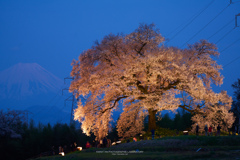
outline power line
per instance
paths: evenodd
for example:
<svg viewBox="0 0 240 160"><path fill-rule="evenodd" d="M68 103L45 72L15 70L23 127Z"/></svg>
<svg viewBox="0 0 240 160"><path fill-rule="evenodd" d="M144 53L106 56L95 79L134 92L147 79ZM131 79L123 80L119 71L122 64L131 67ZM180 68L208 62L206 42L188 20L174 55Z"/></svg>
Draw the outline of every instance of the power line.
<svg viewBox="0 0 240 160"><path fill-rule="evenodd" d="M180 47L183 47L185 45L197 35L202 31L212 22L220 15L230 6L230 4L228 5L221 11L212 19L202 28L195 34L187 41Z"/></svg>
<svg viewBox="0 0 240 160"><path fill-rule="evenodd" d="M59 93L62 91L63 87L65 84L63 84L60 88L55 95L56 96L54 96L47 102L46 106L48 106L58 95L59 97ZM46 109L44 108L43 108L36 113L33 114L37 115L44 110ZM53 105L57 105L55 104L58 103L61 97L59 98L58 98L57 102ZM52 109L53 107L53 106L49 108L48 111Z"/></svg>
<svg viewBox="0 0 240 160"><path fill-rule="evenodd" d="M240 40L240 38L238 39L225 48L219 52L223 52L224 51L233 45Z"/></svg>
<svg viewBox="0 0 240 160"><path fill-rule="evenodd" d="M232 2L232 4L235 3L239 3L240 1L234 1L236 2Z"/></svg>
<svg viewBox="0 0 240 160"><path fill-rule="evenodd" d="M234 62L238 60L239 58L240 60L240 56L238 57L225 65L222 67L224 68Z"/></svg>
<svg viewBox="0 0 240 160"><path fill-rule="evenodd" d="M61 123L63 119L61 115L61 119L60 116L60 112L58 114L58 119L59 123ZM63 111L63 109L67 106L63 105L64 106L60 108L60 111ZM68 114L67 113L64 119L68 116L70 115ZM59 120L60 120L60 121L59 122Z"/></svg>
<svg viewBox="0 0 240 160"><path fill-rule="evenodd" d="M52 109L54 107L55 107L56 104L59 103L59 102L62 98L63 95L59 95L59 97L56 101L52 106L49 110L48 108L48 111ZM66 97L66 96L65 95L65 97Z"/></svg>
<svg viewBox="0 0 240 160"><path fill-rule="evenodd" d="M227 47L220 51L221 52L225 51L227 49L240 40L240 38L238 39L232 43ZM227 66L231 64L239 59L240 59L240 56L236 58L225 65L222 67L225 68Z"/></svg>
<svg viewBox="0 0 240 160"><path fill-rule="evenodd" d="M219 39L215 44L219 43L222 39L223 39L235 29L235 27L232 29Z"/></svg>
<svg viewBox="0 0 240 160"><path fill-rule="evenodd" d="M60 101L62 97L60 96L57 100L50 108L46 109L45 107L41 109L41 110L36 113L34 113L34 114L39 116L39 112L40 113L44 110L46 111L44 112L49 112L51 110L55 107L56 107L56 104L60 102L58 101ZM48 103L47 107L49 105Z"/></svg>
<svg viewBox="0 0 240 160"><path fill-rule="evenodd" d="M192 20L193 18L194 20L194 16L195 18L197 14L198 14L200 13L195 13L194 15L185 22L184 22L177 27L165 36L168 37L169 36L179 28L185 24L187 22ZM210 6L211 1L209 4ZM214 1L215 1L216 0L214 0ZM200 10L200 12L201 12L201 11Z"/></svg>
<svg viewBox="0 0 240 160"><path fill-rule="evenodd" d="M51 102L57 97L60 91L62 91L62 89L65 84L63 84L57 92L55 96L51 99L48 101L47 105L51 104L49 103Z"/></svg>
<svg viewBox="0 0 240 160"><path fill-rule="evenodd" d="M214 36L227 26L234 20L234 19L234 18L230 20L232 21L230 21L221 28L216 32L206 39L208 39L208 40Z"/></svg>
<svg viewBox="0 0 240 160"><path fill-rule="evenodd" d="M174 35L171 37L169 41L173 39L181 32L187 27L199 16L212 4L215 0L213 0L203 9L201 10L203 11L201 11L196 15L192 18L193 19L189 21L191 22L189 22L179 31Z"/></svg>
<svg viewBox="0 0 240 160"><path fill-rule="evenodd" d="M62 118L59 118L59 123L64 122L64 120L68 118L69 115L67 113L64 118L60 117Z"/></svg>

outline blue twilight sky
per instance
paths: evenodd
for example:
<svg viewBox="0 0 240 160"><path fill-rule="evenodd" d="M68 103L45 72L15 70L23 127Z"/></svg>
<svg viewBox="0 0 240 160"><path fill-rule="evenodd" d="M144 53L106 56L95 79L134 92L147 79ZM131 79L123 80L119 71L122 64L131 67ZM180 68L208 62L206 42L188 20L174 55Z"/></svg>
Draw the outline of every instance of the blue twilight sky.
<svg viewBox="0 0 240 160"><path fill-rule="evenodd" d="M166 45L184 48L186 42L193 43L201 39L207 39L210 37L209 41L214 43L218 42L219 51L223 50L217 62L225 67L221 72L225 77L223 85L214 91L227 90L231 96L233 91L230 85L240 77L240 58L232 63L230 62L240 56L240 27L233 29L235 25L235 15L240 13L240 0L232 0L233 4L229 5L231 0L129 0L33 0L0 0L0 71L8 68L18 63L37 63L57 76L62 79L68 76L71 70L71 61L78 58L79 54L83 51L91 47L95 40L100 40L106 35L110 33L129 33L138 27L139 23L155 23L161 34L170 40ZM240 26L240 15L237 19ZM217 32L214 36L211 35Z"/></svg>

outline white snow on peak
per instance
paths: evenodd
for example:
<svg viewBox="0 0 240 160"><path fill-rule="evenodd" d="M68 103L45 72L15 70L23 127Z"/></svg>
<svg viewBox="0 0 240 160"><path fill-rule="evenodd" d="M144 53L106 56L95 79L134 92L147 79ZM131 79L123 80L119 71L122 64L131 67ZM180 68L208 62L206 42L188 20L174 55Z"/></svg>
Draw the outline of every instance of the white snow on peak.
<svg viewBox="0 0 240 160"><path fill-rule="evenodd" d="M63 84L63 80L60 79L36 63L19 63L5 70L0 72L0 94L1 98L8 99L15 99L20 100L29 96L35 95L36 96L40 94L46 94L50 92L55 92L59 91L59 90Z"/></svg>

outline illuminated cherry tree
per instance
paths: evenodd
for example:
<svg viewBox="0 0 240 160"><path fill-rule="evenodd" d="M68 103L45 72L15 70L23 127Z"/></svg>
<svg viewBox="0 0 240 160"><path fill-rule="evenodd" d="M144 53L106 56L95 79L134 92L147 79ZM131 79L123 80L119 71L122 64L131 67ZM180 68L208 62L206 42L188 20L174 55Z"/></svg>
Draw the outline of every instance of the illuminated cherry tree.
<svg viewBox="0 0 240 160"><path fill-rule="evenodd" d="M230 112L232 101L231 97L230 97L226 94L227 93L223 91L215 97L214 96L214 101L215 99L216 103L212 102L206 102L204 108L196 113L195 114L192 118L192 120L194 123L192 127L192 131L194 131L196 126L196 124L198 124L200 133L201 132L204 132L204 129L205 125L210 126L216 131L218 125L220 125L223 131L228 131L229 127L230 129L235 120L235 118L232 112Z"/></svg>
<svg viewBox="0 0 240 160"><path fill-rule="evenodd" d="M107 135L112 119L112 114L114 110L118 110L122 106L124 107L117 124L118 132L120 136L127 137L141 132L143 128L143 118L148 115L149 130L156 129L155 114L163 110L174 110L180 107L192 113L194 113L207 108L207 104L217 104L221 99L215 99L223 93L214 93L211 88L211 84L221 85L223 78L218 71L222 68L211 57L219 55L216 46L204 40L188 46L188 48L184 49L173 47L167 47L163 45L164 39L154 25L141 24L138 29L131 33L126 35L119 34L115 35L112 34L105 36L101 42L96 42L94 46L80 54L79 59L72 62L73 68L71 74L73 81L71 82L70 91L74 93L77 98L81 95L85 97L86 101L82 102L80 98L78 106L74 113L74 118L82 123L83 132L87 134L94 133L99 139ZM231 98L228 97L229 102L222 106L231 105ZM189 98L180 97L182 93Z"/></svg>

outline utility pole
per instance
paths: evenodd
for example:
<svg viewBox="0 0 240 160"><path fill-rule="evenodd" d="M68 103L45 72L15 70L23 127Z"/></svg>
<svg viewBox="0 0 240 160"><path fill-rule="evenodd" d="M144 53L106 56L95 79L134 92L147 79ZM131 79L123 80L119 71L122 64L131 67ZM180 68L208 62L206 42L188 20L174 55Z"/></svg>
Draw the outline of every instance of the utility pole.
<svg viewBox="0 0 240 160"><path fill-rule="evenodd" d="M73 111L75 100L75 98L73 94L72 95L65 99L64 101L64 105L66 106L66 102L69 101L73 102L72 103L71 110L70 122L70 126L73 122ZM65 80L68 79L74 80L73 79L72 77L67 77L65 78L64 79L64 84L66 84ZM62 90L62 94L63 96L63 91L66 90L70 91L69 90L69 88L65 88L63 89Z"/></svg>
<svg viewBox="0 0 240 160"><path fill-rule="evenodd" d="M73 95L69 96L69 97L65 99L64 104L66 107L66 102L69 101L73 102L72 103L71 110L70 122L70 126L73 122L73 111L75 100L75 99L74 95Z"/></svg>
<svg viewBox="0 0 240 160"><path fill-rule="evenodd" d="M68 79L74 80L72 79L75 79L71 77L68 77L64 78L64 84L66 84L65 80Z"/></svg>
<svg viewBox="0 0 240 160"><path fill-rule="evenodd" d="M239 14L235 15L235 28L240 26L237 25L237 17L240 16L240 12Z"/></svg>
<svg viewBox="0 0 240 160"><path fill-rule="evenodd" d="M18 114L20 115L21 114L24 122L27 126L28 128L28 124L30 123L28 123L29 119L28 115L30 114L28 113L32 114L33 114L33 113L27 110L17 110Z"/></svg>

